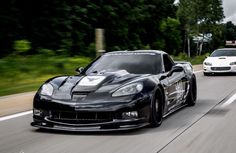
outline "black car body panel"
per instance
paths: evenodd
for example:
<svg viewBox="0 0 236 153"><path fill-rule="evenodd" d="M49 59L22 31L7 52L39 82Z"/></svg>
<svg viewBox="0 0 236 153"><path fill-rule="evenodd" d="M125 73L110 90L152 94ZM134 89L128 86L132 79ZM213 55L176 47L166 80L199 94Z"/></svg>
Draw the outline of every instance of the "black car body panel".
<svg viewBox="0 0 236 153"><path fill-rule="evenodd" d="M153 74L139 74L139 70L135 70L135 73L130 73L125 69L110 70L90 71L89 69L94 66L94 63L99 63L99 58L88 66L81 74L73 76L60 76L47 80L44 85L48 85L53 88L52 95L46 95L41 91L50 89L43 89L43 85L39 89L34 98L34 102L33 104L34 110L32 126L49 129L72 131L108 131L134 129L148 125L150 121L150 116L153 99L157 88L161 89L164 95L163 102L163 117L179 108L186 105L186 100L189 90L190 82L194 75L192 70L191 64L185 62L175 63L170 59L166 59L170 61L171 67L165 63L164 58L170 58L165 52L159 51L121 51L108 53L102 56L112 56L121 55L142 58L139 56L147 55L158 56L158 69L153 66L153 70L158 70L158 72ZM142 87L141 91L134 94L119 96L114 96L114 93L123 87L132 92L133 88L127 86L135 84L135 90L138 90L138 84ZM139 69L146 70L145 66ZM169 66L171 70L165 70ZM149 67L153 65L148 65Z"/></svg>

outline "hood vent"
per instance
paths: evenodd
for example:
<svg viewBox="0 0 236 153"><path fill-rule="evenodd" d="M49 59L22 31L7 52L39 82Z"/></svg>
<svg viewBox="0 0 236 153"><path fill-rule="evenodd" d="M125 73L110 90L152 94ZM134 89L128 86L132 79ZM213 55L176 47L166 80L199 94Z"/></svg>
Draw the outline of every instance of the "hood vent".
<svg viewBox="0 0 236 153"><path fill-rule="evenodd" d="M73 92L72 101L80 101L85 99L90 92Z"/></svg>
<svg viewBox="0 0 236 153"><path fill-rule="evenodd" d="M218 59L227 59L225 57L221 57Z"/></svg>

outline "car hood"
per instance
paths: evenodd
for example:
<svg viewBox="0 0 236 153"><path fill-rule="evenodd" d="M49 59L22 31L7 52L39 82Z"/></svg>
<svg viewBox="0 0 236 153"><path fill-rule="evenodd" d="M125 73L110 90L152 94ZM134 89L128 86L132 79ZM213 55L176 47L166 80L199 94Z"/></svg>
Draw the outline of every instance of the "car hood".
<svg viewBox="0 0 236 153"><path fill-rule="evenodd" d="M84 75L72 76L56 78L50 81L50 82L54 87L54 91L52 97L52 98L57 99L69 100L73 99L73 96L84 97L88 95L93 95L96 93L97 95L101 95L108 94L113 90L114 90L123 85L131 81L135 81L137 79L141 77L145 77L145 75L143 75L131 74L124 70L121 70L117 71L109 72L105 72L94 74Z"/></svg>
<svg viewBox="0 0 236 153"><path fill-rule="evenodd" d="M212 63L212 66L230 66L228 65L232 62L236 62L236 57L232 57L223 56L219 57L209 57L203 62L208 62Z"/></svg>

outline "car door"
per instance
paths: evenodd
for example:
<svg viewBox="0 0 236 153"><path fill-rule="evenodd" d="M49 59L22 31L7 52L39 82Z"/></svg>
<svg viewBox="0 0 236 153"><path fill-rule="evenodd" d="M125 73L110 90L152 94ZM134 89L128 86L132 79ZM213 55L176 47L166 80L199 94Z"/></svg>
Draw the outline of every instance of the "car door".
<svg viewBox="0 0 236 153"><path fill-rule="evenodd" d="M181 97L181 93L180 91L184 90L185 87L184 86L183 79L185 75L184 69L180 70L182 69L175 70L176 66L172 59L166 54L163 54L163 58L164 74L166 75L167 85L166 89L167 93L166 92L167 98L166 111L168 111L170 110L181 103L181 101L179 100Z"/></svg>

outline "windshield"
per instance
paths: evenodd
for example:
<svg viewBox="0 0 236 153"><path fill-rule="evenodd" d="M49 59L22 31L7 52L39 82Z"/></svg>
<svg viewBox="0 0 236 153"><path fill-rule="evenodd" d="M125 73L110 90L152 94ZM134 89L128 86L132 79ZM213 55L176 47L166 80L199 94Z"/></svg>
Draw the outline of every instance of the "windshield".
<svg viewBox="0 0 236 153"><path fill-rule="evenodd" d="M137 74L157 74L161 72L161 56L157 54L153 53L109 53L111 54L106 54L101 57L91 65L90 66L86 68L86 74L93 73L97 73L103 71L110 71L125 70L130 73Z"/></svg>
<svg viewBox="0 0 236 153"><path fill-rule="evenodd" d="M217 50L213 52L210 56L211 57L227 56L236 56L236 50Z"/></svg>

